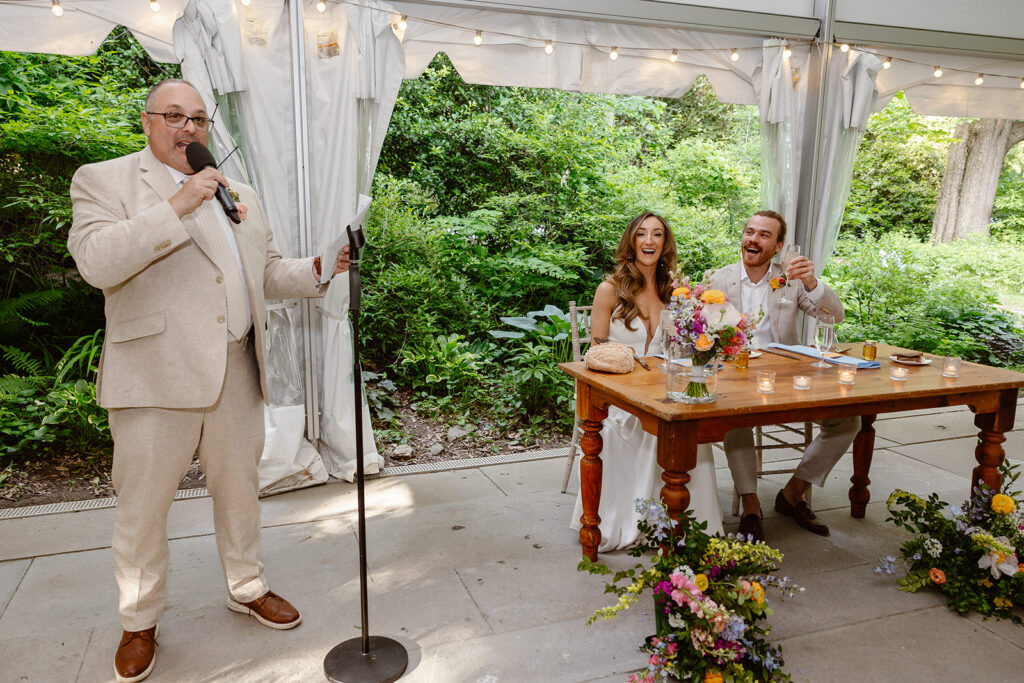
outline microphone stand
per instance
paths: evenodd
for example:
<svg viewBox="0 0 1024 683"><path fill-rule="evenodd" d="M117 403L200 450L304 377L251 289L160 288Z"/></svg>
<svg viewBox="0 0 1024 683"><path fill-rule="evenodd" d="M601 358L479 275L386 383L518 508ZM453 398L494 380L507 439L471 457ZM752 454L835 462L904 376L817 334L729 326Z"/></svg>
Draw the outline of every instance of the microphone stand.
<svg viewBox="0 0 1024 683"><path fill-rule="evenodd" d="M324 671L327 678L334 683L391 683L403 675L408 665L408 654L403 645L389 637L369 635L367 584L363 430L362 409L362 386L360 357L359 316L361 293L359 266L362 249L365 244L365 236L360 228L354 231L347 226L351 264L349 270L350 300L353 328L353 378L356 445L356 467L360 585L361 637L345 640L330 650L324 659Z"/></svg>

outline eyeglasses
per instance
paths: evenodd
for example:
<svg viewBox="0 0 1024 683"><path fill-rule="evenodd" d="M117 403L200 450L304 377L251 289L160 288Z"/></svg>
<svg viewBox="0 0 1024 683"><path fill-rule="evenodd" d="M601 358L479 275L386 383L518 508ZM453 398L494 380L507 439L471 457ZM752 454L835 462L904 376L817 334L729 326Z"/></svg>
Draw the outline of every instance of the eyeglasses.
<svg viewBox="0 0 1024 683"><path fill-rule="evenodd" d="M191 117L178 112L152 112L146 111L145 113L149 115L159 115L164 117L165 122L169 127L179 129L184 128L187 124L191 120L197 130L205 130L214 123L213 119L203 116L197 116Z"/></svg>

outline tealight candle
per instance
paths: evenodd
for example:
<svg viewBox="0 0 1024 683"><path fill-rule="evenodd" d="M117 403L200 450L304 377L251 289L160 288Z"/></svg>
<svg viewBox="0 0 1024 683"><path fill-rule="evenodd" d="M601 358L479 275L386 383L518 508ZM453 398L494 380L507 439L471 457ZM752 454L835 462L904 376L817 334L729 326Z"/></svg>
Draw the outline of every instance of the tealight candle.
<svg viewBox="0 0 1024 683"><path fill-rule="evenodd" d="M809 390L811 383L811 377L803 375L798 375L793 377L793 388L800 390Z"/></svg>
<svg viewBox="0 0 1024 683"><path fill-rule="evenodd" d="M907 381L909 373L909 368L896 365L890 367L890 379L896 381Z"/></svg>
<svg viewBox="0 0 1024 683"><path fill-rule="evenodd" d="M842 384L851 385L855 384L857 366L851 366L847 367L845 366L838 369L838 383Z"/></svg>
<svg viewBox="0 0 1024 683"><path fill-rule="evenodd" d="M772 394L774 390L775 377L776 375L775 371L763 370L757 372L757 393Z"/></svg>
<svg viewBox="0 0 1024 683"><path fill-rule="evenodd" d="M947 357L943 359L942 376L947 377L954 378L959 376L960 367L961 363L961 359L957 357Z"/></svg>

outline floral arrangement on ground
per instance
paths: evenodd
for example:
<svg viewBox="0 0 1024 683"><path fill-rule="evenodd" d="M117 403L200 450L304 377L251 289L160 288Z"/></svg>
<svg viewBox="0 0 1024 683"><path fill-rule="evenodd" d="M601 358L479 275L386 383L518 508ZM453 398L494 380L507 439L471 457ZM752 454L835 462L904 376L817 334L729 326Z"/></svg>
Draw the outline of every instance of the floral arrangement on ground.
<svg viewBox="0 0 1024 683"><path fill-rule="evenodd" d="M950 506L933 493L925 499L897 488L888 499L889 521L914 534L913 538L903 543L901 551L907 574L898 580L901 590L913 593L930 586L944 594L949 608L963 615L975 610L984 616L1002 618L1024 626L1024 619L1013 612L1014 605L1024 605L1024 511L1020 493L1012 490L1019 475L1016 467L1004 462L1000 469L1003 478L1000 490L994 490L978 479L971 498L959 506ZM888 555L875 570L876 574L896 574L896 558Z"/></svg>
<svg viewBox="0 0 1024 683"><path fill-rule="evenodd" d="M763 543L739 536L708 536L705 522L696 522L688 511L674 525L662 501L636 499L641 541L629 551L633 557L652 555L650 567L640 562L634 568L616 572L604 591L618 595L618 603L598 610L586 623L612 618L638 601L650 589L654 602L657 632L640 644L640 649L650 655L647 667L629 677L630 683L654 683L672 674L681 679L706 683L777 682L792 680L783 670L782 650L766 640L771 628L764 621L773 612L766 599L766 589L774 588L787 598L804 589L773 574L783 554ZM607 566L584 559L578 568L597 575L612 574Z"/></svg>

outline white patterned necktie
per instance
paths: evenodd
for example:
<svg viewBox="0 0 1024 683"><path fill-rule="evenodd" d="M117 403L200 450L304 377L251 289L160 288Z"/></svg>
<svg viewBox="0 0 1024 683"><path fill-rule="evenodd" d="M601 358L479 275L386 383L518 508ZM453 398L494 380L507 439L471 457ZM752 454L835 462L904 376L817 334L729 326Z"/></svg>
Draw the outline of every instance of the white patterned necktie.
<svg viewBox="0 0 1024 683"><path fill-rule="evenodd" d="M238 265L214 209L212 201L204 201L195 213L203 235L207 242L209 249L208 254L223 275L226 295L228 332L236 339L241 339L248 331L249 320L248 303L244 285Z"/></svg>

